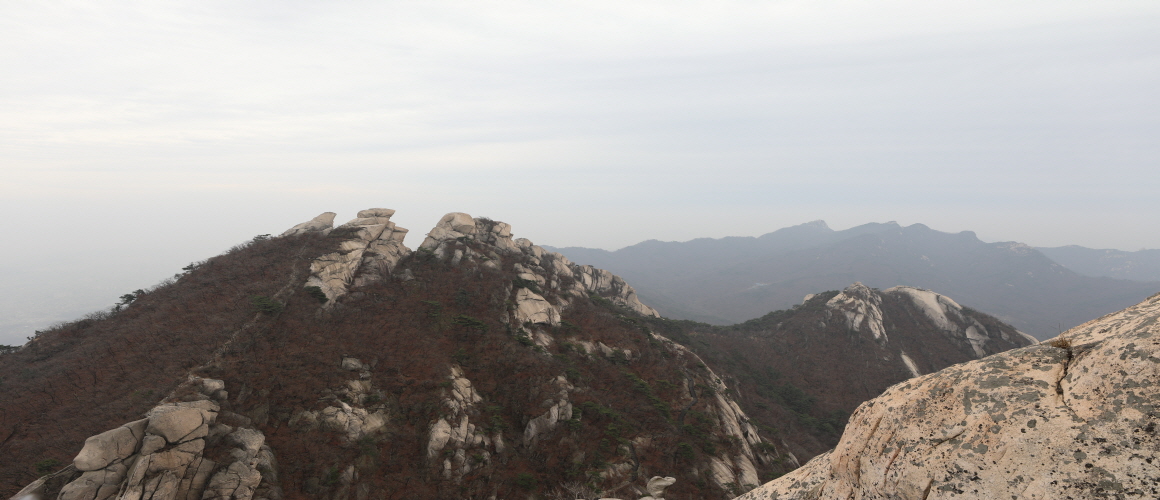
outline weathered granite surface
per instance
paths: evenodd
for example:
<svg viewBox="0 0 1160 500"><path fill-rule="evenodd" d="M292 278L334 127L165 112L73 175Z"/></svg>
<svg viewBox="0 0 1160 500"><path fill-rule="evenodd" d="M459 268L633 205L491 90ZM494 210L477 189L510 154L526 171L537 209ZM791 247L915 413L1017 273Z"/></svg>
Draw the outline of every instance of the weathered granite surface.
<svg viewBox="0 0 1160 500"><path fill-rule="evenodd" d="M356 218L334 229L330 227L335 214L327 212L307 222L295 226L281 236L289 236L312 231L319 231L336 236L340 235L344 238L338 251L318 257L311 265L311 274L306 283L305 287L318 287L326 296L328 301L324 306L334 305L334 299L348 293L350 287L357 287L383 279L393 271L398 261L410 253L410 249L402 244L408 230L397 226L389 219L396 211L383 208L373 208L359 211Z"/></svg>
<svg viewBox="0 0 1160 500"><path fill-rule="evenodd" d="M858 408L836 448L792 472L738 498L746 500L863 499L939 499L943 498L1018 499L1160 498L1160 435L1156 432L1160 411L1160 293L1135 306L1073 328L1053 340L958 365L893 386L881 395Z"/></svg>
<svg viewBox="0 0 1160 500"><path fill-rule="evenodd" d="M224 395L224 383L220 380L191 377L177 392L185 394L182 398L156 406L142 419L89 438L70 467L32 483L15 495L13 499L56 497L60 500L244 500L255 499L278 500L281 496L273 452L265 443L265 436L256 429L230 426L216 422L221 407L212 397ZM220 462L206 458L206 452L212 449L229 458Z"/></svg>

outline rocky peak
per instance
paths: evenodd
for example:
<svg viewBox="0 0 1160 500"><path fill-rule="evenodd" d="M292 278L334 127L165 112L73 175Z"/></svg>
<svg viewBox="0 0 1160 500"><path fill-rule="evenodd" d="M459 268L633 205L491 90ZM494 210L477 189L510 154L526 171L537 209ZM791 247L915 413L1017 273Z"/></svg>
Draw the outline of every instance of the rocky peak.
<svg viewBox="0 0 1160 500"><path fill-rule="evenodd" d="M1158 498L1160 491L1156 481L1160 452L1157 409L1160 405L1160 293L1134 306L1073 328L1053 340L983 358L898 384L857 408L836 448L793 472L740 497L744 500L847 499L895 498L912 499L941 498Z"/></svg>
<svg viewBox="0 0 1160 500"><path fill-rule="evenodd" d="M1039 342L1027 334L1008 328L1001 328L994 324L987 326L976 313L965 309L951 298L929 290L906 286L897 286L881 291L866 286L858 281L825 302L825 307L834 312L841 313L849 330L867 333L875 340L883 344L889 343L883 308L883 300L901 302L909 309L914 310L932 326L935 332L941 332L964 346L969 347L976 357L981 357L1010 348L1013 341L1017 346ZM918 376L909 357L903 353L902 359L913 373ZM804 302L809 302L816 295L808 295Z"/></svg>
<svg viewBox="0 0 1160 500"><path fill-rule="evenodd" d="M1015 329L1013 335L1005 329L985 326L976 316L968 312L952 299L929 290L904 286L897 286L884 290L886 294L905 297L937 327L954 337L967 342L978 358L997 352L988 348L988 342L999 341L1021 341L1031 344L1039 342L1033 337Z"/></svg>
<svg viewBox="0 0 1160 500"><path fill-rule="evenodd" d="M547 251L524 238L513 240L510 224L485 218L474 218L465 213L453 212L442 217L420 245L419 250L455 265L467 265L499 270L503 256L518 257L519 262L513 264L521 284L535 284L516 287L514 318L517 323L559 325L561 312L574 298L595 295L642 315L659 317L654 309L640 302L634 289L621 278L601 269L574 264L561 254ZM396 226L389 220L395 210L377 208L360 211L358 217L334 229L329 229L335 215L329 211L282 234L293 235L314 231L344 238L337 251L317 258L311 265L311 274L305 286L318 288L328 300L324 307L332 306L335 299L348 293L350 288L366 285L391 275L400 260L412 252L401 243L408 230ZM554 300L545 299L545 292L554 296Z"/></svg>
<svg viewBox="0 0 1160 500"><path fill-rule="evenodd" d="M307 222L297 225L285 232L283 236L302 234L313 231L319 231L329 235L335 232L345 238L338 251L318 257L311 265L311 274L306 283L306 287L318 287L328 300L328 304L333 304L335 299L346 294L350 286L360 286L383 279L391 273L400 259L411 252L402 242L408 230L397 226L389 220L396 210L381 208L373 208L358 212L356 218L334 229L330 227L335 216L333 212L327 212Z"/></svg>
<svg viewBox="0 0 1160 500"><path fill-rule="evenodd" d="M521 324L525 322L558 324L561 310L575 297L585 297L594 294L645 316L660 316L654 309L640 302L634 289L622 279L607 271L590 266L575 264L559 253L548 251L523 238L513 239L510 224L483 218L474 218L464 213L449 213L443 217L429 233L420 248L440 259L446 259L453 265L478 265L485 268L498 269L501 256L518 256L521 261L515 264L519 279L527 283L535 283L535 287L518 287L516 302L516 321ZM543 296L546 291L559 297L554 304Z"/></svg>
<svg viewBox="0 0 1160 500"><path fill-rule="evenodd" d="M852 330L860 330L864 327L869 330L875 340L887 341L883 320L880 295L873 290L859 282L856 282L826 302L826 307L842 313L845 317L847 326Z"/></svg>

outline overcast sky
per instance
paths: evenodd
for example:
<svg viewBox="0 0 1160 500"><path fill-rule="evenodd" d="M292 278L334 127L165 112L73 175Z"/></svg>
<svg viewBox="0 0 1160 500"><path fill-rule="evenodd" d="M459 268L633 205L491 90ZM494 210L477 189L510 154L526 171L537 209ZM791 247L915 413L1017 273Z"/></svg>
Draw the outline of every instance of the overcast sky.
<svg viewBox="0 0 1160 500"><path fill-rule="evenodd" d="M66 2L4 0L0 5L0 271L0 344L20 344L33 328L113 304L119 294L146 286L257 234L276 233L327 210L344 222L364 207L394 207L412 248L445 212L460 211L513 223L515 235L548 245L617 248L645 240L754 235L820 218L839 229L869 222L923 223L943 231L975 230L984 241L1016 240L1039 246L1077 245L1131 250L1160 247L1160 1L834 1L332 2L310 1Z"/></svg>

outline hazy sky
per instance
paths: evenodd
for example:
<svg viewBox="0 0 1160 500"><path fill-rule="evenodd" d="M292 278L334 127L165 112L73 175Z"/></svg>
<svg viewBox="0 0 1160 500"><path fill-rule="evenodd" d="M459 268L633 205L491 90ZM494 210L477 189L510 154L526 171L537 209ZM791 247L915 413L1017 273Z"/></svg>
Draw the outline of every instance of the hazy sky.
<svg viewBox="0 0 1160 500"><path fill-rule="evenodd" d="M617 248L643 240L754 235L819 218L838 229L873 221L920 222L944 231L974 230L986 241L1019 240L1039 247L1070 244L1131 250L1160 247L1160 1L743 1L424 2L218 1L66 2L0 1L0 269L0 344L21 343L32 328L112 304L121 293L144 287L257 234L276 233L325 211L338 211L340 223L367 207L394 207L412 248L444 212L463 211L513 223L515 234L543 244Z"/></svg>

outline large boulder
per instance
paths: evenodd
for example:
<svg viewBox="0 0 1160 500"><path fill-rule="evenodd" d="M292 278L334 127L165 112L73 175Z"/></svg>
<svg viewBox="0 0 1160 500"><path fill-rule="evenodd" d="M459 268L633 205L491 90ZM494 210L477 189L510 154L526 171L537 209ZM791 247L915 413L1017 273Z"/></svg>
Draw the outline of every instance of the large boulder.
<svg viewBox="0 0 1160 500"><path fill-rule="evenodd" d="M146 420L139 420L88 438L81 451L74 459L74 464L79 471L95 471L104 468L113 462L126 459L137 451L144 436Z"/></svg>
<svg viewBox="0 0 1160 500"><path fill-rule="evenodd" d="M515 316L518 322L521 324L528 322L535 324L542 324L557 325L560 321L560 311L543 297L533 292L526 288L520 288L517 292L515 300L516 307Z"/></svg>
<svg viewBox="0 0 1160 500"><path fill-rule="evenodd" d="M281 499L273 450L266 446L263 432L250 427L233 427L215 422L220 407L211 399L163 403L150 410L145 418L89 438L72 465L56 473L45 476L24 488L13 499L58 498L64 500L109 500L114 498L138 500L193 500L207 498L245 500L256 498ZM191 377L175 393L204 398L218 397L224 403L225 385L221 380ZM248 426L250 421L238 422L239 416L232 415L230 422ZM376 413L379 428L385 425L385 416Z"/></svg>
<svg viewBox="0 0 1160 500"><path fill-rule="evenodd" d="M283 236L289 236L311 232L326 232L332 229L334 219L336 215L334 212L324 212L309 221L297 224L280 235Z"/></svg>
<svg viewBox="0 0 1160 500"><path fill-rule="evenodd" d="M1160 414L1160 293L1135 306L1076 327L1053 340L955 366L896 385L858 408L836 448L801 468L738 498L745 500L772 499L862 499L1017 498L1021 499L1160 498L1160 437L1157 424Z"/></svg>
<svg viewBox="0 0 1160 500"><path fill-rule="evenodd" d="M147 433L163 437L170 443L177 443L206 436L208 432L208 425L214 422L219 408L217 404L210 401L179 402L161 405L149 411Z"/></svg>

